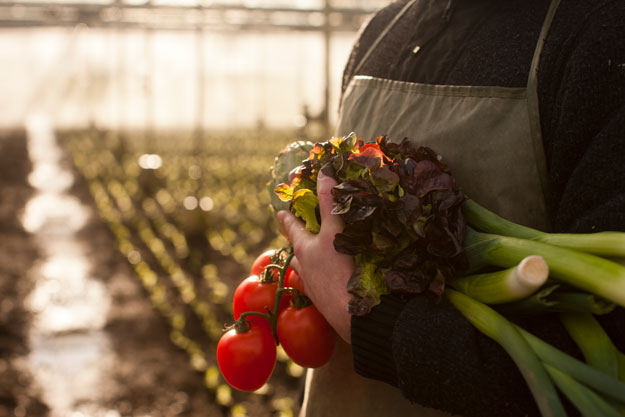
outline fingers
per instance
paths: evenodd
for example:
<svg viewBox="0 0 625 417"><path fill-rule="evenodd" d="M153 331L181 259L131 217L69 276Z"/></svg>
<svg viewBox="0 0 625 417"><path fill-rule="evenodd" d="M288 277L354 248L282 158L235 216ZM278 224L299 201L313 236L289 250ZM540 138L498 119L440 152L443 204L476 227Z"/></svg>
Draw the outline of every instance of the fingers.
<svg viewBox="0 0 625 417"><path fill-rule="evenodd" d="M319 203L321 218L321 233L327 233L333 236L343 230L344 225L342 219L337 215L331 214L333 203L332 188L338 184L333 178L325 175L319 171L317 183L317 192Z"/></svg>
<svg viewBox="0 0 625 417"><path fill-rule="evenodd" d="M277 215L277 224L279 233L288 240L289 240L289 237L284 225L281 219L280 220L280 216L277 212L276 217Z"/></svg>
<svg viewBox="0 0 625 417"><path fill-rule="evenodd" d="M300 275L301 267L298 259L296 258L298 257L293 257L291 260L290 267L294 270Z"/></svg>
<svg viewBox="0 0 625 417"><path fill-rule="evenodd" d="M329 242L333 240L335 235L343 230L344 224L340 216L331 214L333 203L332 189L338 183L332 178L319 172L317 183L317 192L321 217L321 229L319 235L322 242ZM277 217L280 224L281 233L289 239L293 246L297 254L302 247L315 241L314 235L305 230L305 226L298 218L291 213L285 210L277 213Z"/></svg>
<svg viewBox="0 0 625 417"><path fill-rule="evenodd" d="M277 212L277 218L283 229L287 237L291 242L295 246L297 242L305 238L310 234L305 229L304 224L300 221L291 213L285 210Z"/></svg>

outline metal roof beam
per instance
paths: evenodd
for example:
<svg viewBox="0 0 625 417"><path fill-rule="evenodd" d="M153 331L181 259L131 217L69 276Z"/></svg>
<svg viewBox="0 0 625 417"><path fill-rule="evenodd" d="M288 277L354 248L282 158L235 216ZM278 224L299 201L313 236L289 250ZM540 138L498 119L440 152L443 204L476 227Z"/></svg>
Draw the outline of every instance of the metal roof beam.
<svg viewBox="0 0 625 417"><path fill-rule="evenodd" d="M238 30L266 30L333 31L353 31L358 29L364 20L374 10L339 8L300 9L287 7L270 7L250 8L239 5L212 4L204 6L190 7L151 4L135 5L115 3L102 4L82 3L0 2L0 27L69 26L85 24L91 27L106 27L181 30L217 30L221 31Z"/></svg>

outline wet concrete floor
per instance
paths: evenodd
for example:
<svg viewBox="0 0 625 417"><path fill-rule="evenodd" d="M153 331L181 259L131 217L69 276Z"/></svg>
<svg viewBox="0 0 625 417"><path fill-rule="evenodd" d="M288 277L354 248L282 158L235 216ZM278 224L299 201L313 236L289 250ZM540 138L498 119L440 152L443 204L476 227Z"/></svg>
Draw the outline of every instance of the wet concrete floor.
<svg viewBox="0 0 625 417"><path fill-rule="evenodd" d="M170 343L167 324L152 308L126 261L117 251L111 234L90 205L86 185L76 177L45 118L33 118L28 121L26 132L0 137L0 147L4 155L0 164L0 291L0 416L30 417L221 416L225 411L213 404L203 385L203 377L189 367L186 355Z"/></svg>
<svg viewBox="0 0 625 417"><path fill-rule="evenodd" d="M30 353L28 357L29 370L42 389L43 400L50 408L51 416L75 416L83 410L90 416L115 417L121 415L115 410L100 409L94 404L100 400L101 387L106 385L107 371L115 361L108 336L104 330L112 298L103 282L93 278L93 267L78 236L90 218L89 208L68 192L74 181L73 173L62 165L62 152L55 139L51 125L43 118L31 118L27 125L27 143L33 169L28 178L36 193L27 203L22 218L24 229L34 236L40 258L29 272L33 276L34 288L27 300L27 307L35 314L29 331Z"/></svg>

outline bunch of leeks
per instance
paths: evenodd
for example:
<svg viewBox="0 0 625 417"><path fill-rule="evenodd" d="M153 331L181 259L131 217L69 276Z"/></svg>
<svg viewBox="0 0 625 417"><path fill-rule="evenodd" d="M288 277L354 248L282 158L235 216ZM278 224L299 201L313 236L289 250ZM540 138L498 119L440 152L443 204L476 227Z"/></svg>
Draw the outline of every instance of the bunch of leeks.
<svg viewBox="0 0 625 417"><path fill-rule="evenodd" d="M469 274L452 281L445 294L455 307L479 330L499 343L515 362L525 379L543 416L566 416L556 388L585 416L625 416L625 354L617 349L594 316L611 312L616 306L625 307L625 267L619 263L619 258L625 260L625 233L613 232L602 232L591 234L549 234L507 221L468 198L463 204L463 212L468 223L464 246L469 262ZM580 361L557 349L510 322L505 315L510 314L558 314L565 328L582 352L586 362Z"/></svg>

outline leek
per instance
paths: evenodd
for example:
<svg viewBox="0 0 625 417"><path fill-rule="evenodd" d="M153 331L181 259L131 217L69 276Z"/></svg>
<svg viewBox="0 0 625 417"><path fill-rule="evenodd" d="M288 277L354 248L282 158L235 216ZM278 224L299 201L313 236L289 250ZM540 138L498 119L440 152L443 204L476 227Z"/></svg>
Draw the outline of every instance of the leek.
<svg viewBox="0 0 625 417"><path fill-rule="evenodd" d="M566 374L551 366L546 363L545 367L557 386L584 416L619 417L623 417L617 409L611 406L608 402L591 390L582 384L576 381Z"/></svg>
<svg viewBox="0 0 625 417"><path fill-rule="evenodd" d="M556 304L548 310L555 312L572 312L585 313L583 312L599 315L610 313L616 306L615 304L593 294L576 292L555 292L549 299Z"/></svg>
<svg viewBox="0 0 625 417"><path fill-rule="evenodd" d="M527 297L539 289L547 280L549 273L548 266L541 256L530 256L523 259L518 265L511 268L499 271L462 277L449 283L452 287L481 302L489 304L497 304L515 301Z"/></svg>
<svg viewBox="0 0 625 417"><path fill-rule="evenodd" d="M604 232L577 234L571 233L547 233L511 222L501 217L480 205L468 197L463 204L463 213L468 223L474 227L488 233L531 240L552 245L576 250L601 256L612 257L625 257L625 232Z"/></svg>
<svg viewBox="0 0 625 417"><path fill-rule="evenodd" d="M445 293L452 304L480 331L500 344L513 359L526 381L543 416L566 415L552 382L552 378L558 386L584 415L620 416L619 411L600 395L605 395L619 407L625 398L625 383L562 352L510 322L491 308L455 290L447 289Z"/></svg>
<svg viewBox="0 0 625 417"><path fill-rule="evenodd" d="M502 304L497 306L497 311L502 314L520 314L527 315L540 314L551 311L557 305L556 301L551 300L550 296L559 286L558 284L545 286L535 293L521 300L509 303Z"/></svg>
<svg viewBox="0 0 625 417"><path fill-rule="evenodd" d="M517 326L515 327L542 361L558 369L576 380L609 397L614 400L624 403L625 399L625 383L561 351L528 332Z"/></svg>
<svg viewBox="0 0 625 417"><path fill-rule="evenodd" d="M542 363L532 349L513 324L489 307L455 290L447 289L445 293L452 304L480 331L500 344L507 352L516 364L528 385L540 411L543 416L567 416L553 384Z"/></svg>
<svg viewBox="0 0 625 417"><path fill-rule="evenodd" d="M567 313L565 314L560 314L560 319L569 334L581 350L586 362L607 374L618 377L618 364L617 349L612 342L607 334L596 319L591 314L585 313Z"/></svg>
<svg viewBox="0 0 625 417"><path fill-rule="evenodd" d="M535 241L503 236L481 233L467 227L467 233L465 239L465 248L472 270L488 265L494 265L505 268L512 267L529 255L540 254L548 264L551 277L581 289L598 295L625 307L625 267L614 262L592 255Z"/></svg>
<svg viewBox="0 0 625 417"><path fill-rule="evenodd" d="M601 315L609 313L615 309L616 305L609 301L590 293L563 291L558 291L558 285L546 286L543 287L535 293L521 300L503 304L497 306L497 311L503 314L515 314L532 315L548 313L562 313L566 312L587 313L591 313L597 315Z"/></svg>

